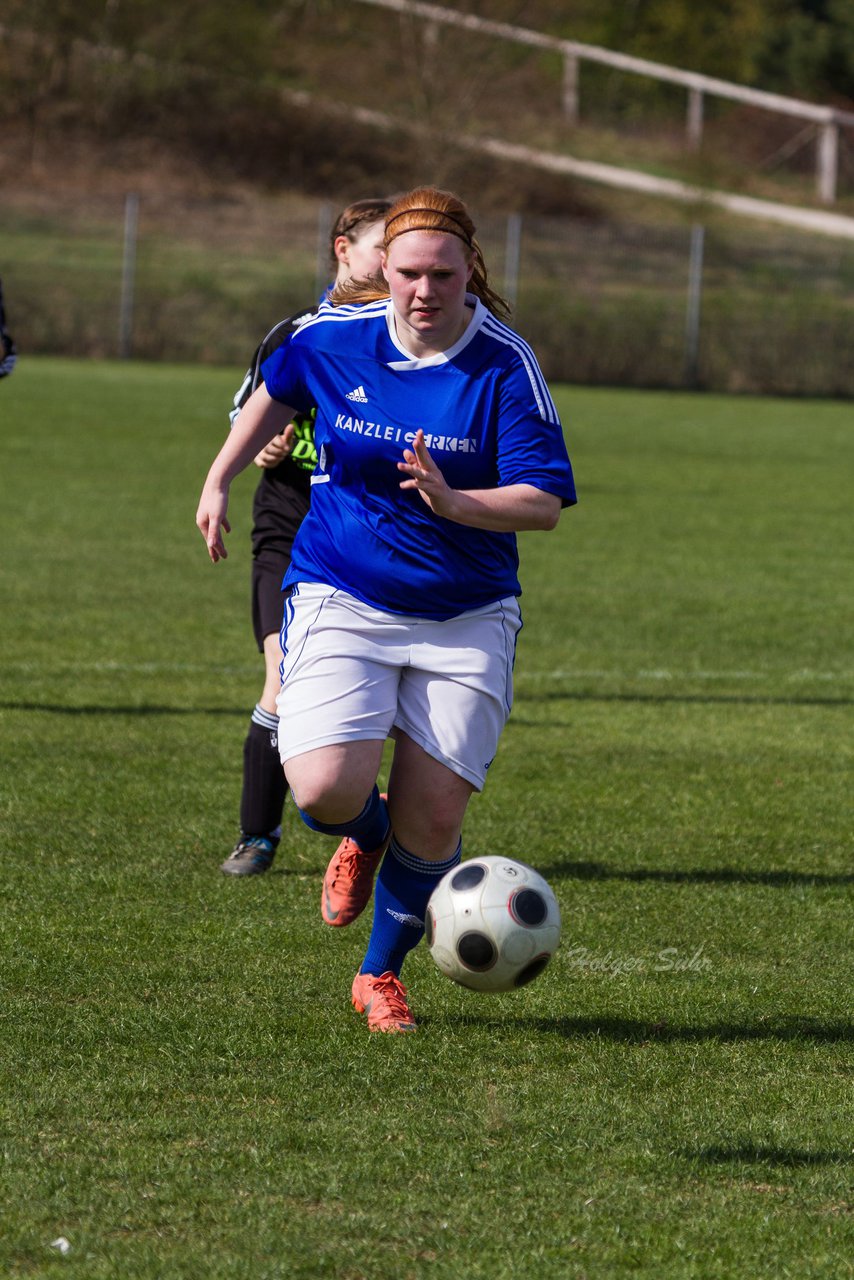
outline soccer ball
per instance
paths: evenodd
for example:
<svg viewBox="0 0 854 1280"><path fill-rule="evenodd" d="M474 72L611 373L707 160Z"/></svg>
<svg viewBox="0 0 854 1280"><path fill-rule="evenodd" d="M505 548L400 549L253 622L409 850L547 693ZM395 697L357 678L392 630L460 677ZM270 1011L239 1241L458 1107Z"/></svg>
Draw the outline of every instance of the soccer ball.
<svg viewBox="0 0 854 1280"><path fill-rule="evenodd" d="M440 880L428 903L425 922L426 943L439 970L460 985L483 992L503 992L519 988L536 978L547 965L559 943L561 924L557 900L545 879L531 867L509 858L489 856L470 860L451 870Z"/></svg>

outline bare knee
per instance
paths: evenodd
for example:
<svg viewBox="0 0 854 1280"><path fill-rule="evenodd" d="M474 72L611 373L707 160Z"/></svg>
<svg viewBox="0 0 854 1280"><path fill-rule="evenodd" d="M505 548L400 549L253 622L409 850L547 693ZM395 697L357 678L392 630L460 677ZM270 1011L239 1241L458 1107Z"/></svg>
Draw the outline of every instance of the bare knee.
<svg viewBox="0 0 854 1280"><path fill-rule="evenodd" d="M318 822L334 824L344 823L357 816L364 806L368 794L356 795L350 788L343 784L330 783L324 786L317 780L295 786L291 783L291 789L295 802L299 809Z"/></svg>
<svg viewBox="0 0 854 1280"><path fill-rule="evenodd" d="M286 773L295 802L299 809L318 821L330 823L347 822L364 806L365 796L354 798L345 781L335 777L308 776L294 779L286 766Z"/></svg>
<svg viewBox="0 0 854 1280"><path fill-rule="evenodd" d="M361 812L374 786L379 760L374 758L375 752L357 753L352 750L329 747L310 752L288 761L284 768L297 806L316 821L333 824L348 822Z"/></svg>

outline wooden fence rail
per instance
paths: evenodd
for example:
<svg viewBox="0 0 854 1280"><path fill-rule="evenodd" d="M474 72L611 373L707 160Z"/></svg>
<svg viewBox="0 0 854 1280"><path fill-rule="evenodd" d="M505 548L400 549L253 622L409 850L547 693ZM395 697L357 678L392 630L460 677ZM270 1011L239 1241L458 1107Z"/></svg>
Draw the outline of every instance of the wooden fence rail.
<svg viewBox="0 0 854 1280"><path fill-rule="evenodd" d="M812 122L817 126L816 187L818 196L824 203L834 203L837 191L839 127L854 128L854 113L761 90L591 45L452 10L420 0L356 0L363 3L409 15L424 20L427 31L443 24L557 53L563 58L562 111L569 124L576 124L580 116L579 63L584 60L681 86L688 90L686 129L689 146L697 149L702 139L705 95L717 96Z"/></svg>

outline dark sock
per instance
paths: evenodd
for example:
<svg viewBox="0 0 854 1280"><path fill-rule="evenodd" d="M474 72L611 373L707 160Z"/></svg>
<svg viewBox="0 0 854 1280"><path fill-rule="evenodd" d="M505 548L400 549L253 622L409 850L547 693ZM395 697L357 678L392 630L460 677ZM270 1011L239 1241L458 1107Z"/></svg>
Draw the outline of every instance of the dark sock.
<svg viewBox="0 0 854 1280"><path fill-rule="evenodd" d="M257 705L254 711L244 746L243 784L240 809L240 823L243 834L249 836L262 836L277 841L281 831L281 822L287 787L278 749L278 718Z"/></svg>
<svg viewBox="0 0 854 1280"><path fill-rule="evenodd" d="M389 970L399 976L405 956L417 945L424 933L424 917L429 898L442 876L459 863L461 855L461 843L449 859L441 863L428 862L411 854L401 846L393 836L376 878L374 890L374 918L366 956L360 971L378 976Z"/></svg>
<svg viewBox="0 0 854 1280"><path fill-rule="evenodd" d="M370 852L379 848L387 838L389 827L388 809L386 803L380 796L378 787L375 785L371 794L362 811L354 818L346 822L338 824L322 823L312 818L302 810L298 809L301 818L310 829L329 835L347 836L354 840L363 851Z"/></svg>

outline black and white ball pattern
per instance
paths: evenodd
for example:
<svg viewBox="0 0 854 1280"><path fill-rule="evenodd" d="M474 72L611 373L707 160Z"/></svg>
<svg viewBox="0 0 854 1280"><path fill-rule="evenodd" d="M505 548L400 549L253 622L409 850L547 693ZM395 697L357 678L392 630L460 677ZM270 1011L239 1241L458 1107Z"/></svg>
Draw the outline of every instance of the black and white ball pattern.
<svg viewBox="0 0 854 1280"><path fill-rule="evenodd" d="M442 878L431 897L426 912L426 940L438 969L459 984L483 992L504 992L526 985L544 970L560 941L561 923L557 900L545 879L531 867L512 859L490 856L466 861Z"/></svg>

